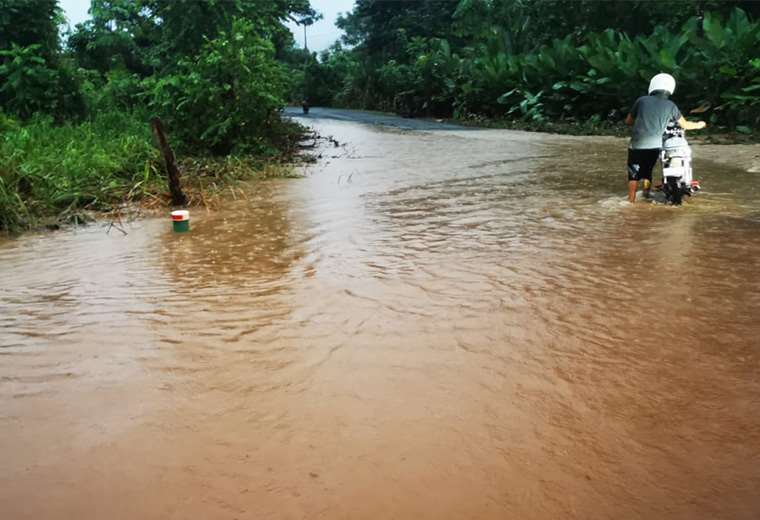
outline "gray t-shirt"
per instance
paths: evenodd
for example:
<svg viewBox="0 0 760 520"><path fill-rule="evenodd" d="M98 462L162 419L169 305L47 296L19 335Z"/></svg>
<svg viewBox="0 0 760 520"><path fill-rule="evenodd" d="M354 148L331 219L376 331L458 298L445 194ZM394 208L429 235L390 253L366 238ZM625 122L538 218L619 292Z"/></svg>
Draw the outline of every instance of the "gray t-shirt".
<svg viewBox="0 0 760 520"><path fill-rule="evenodd" d="M649 95L638 98L631 109L631 113L634 118L634 122L629 149L648 149L661 148L663 132L670 121L677 121L682 117L678 108L672 101L655 96Z"/></svg>

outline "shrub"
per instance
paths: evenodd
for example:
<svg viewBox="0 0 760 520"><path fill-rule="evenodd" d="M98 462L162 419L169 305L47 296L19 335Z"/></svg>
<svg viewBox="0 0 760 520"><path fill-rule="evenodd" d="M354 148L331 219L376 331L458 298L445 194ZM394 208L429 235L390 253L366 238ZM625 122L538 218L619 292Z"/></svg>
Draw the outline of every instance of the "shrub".
<svg viewBox="0 0 760 520"><path fill-rule="evenodd" d="M84 115L85 106L78 79L74 71L63 62L53 66L48 59L43 56L41 44L34 44L24 47L14 44L7 50L0 50L0 101L6 110L23 118L28 118L37 113L54 114L57 119Z"/></svg>
<svg viewBox="0 0 760 520"><path fill-rule="evenodd" d="M234 20L231 32L223 32L215 39L207 42L195 58L182 60L173 74L146 80L146 88L151 110L162 116L167 123L171 134L184 147L196 152L207 151L220 156L236 150L260 153L273 152L266 133L278 117L277 111L285 104L282 95L286 90L286 79L282 68L274 59L274 50L271 43L257 35L250 21Z"/></svg>

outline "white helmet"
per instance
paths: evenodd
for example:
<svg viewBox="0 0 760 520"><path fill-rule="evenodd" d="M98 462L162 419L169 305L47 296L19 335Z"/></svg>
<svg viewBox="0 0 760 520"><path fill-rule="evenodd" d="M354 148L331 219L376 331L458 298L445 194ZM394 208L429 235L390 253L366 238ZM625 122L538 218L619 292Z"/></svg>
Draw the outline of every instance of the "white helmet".
<svg viewBox="0 0 760 520"><path fill-rule="evenodd" d="M654 76L650 81L648 93L650 94L655 91L662 90L666 91L669 95L673 94L676 86L676 82L674 78L670 75L666 73L661 73Z"/></svg>

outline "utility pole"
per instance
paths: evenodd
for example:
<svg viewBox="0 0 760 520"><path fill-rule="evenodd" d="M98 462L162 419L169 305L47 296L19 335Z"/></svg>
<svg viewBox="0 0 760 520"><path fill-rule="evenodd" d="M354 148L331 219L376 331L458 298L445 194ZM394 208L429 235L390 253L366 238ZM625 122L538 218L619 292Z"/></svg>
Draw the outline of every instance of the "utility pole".
<svg viewBox="0 0 760 520"><path fill-rule="evenodd" d="M308 62L310 57L308 48L307 39L307 25L305 22L303 26L304 50L304 55L303 78L303 97L304 111L307 112L308 100L308 91L307 93L308 80L307 76L308 72Z"/></svg>

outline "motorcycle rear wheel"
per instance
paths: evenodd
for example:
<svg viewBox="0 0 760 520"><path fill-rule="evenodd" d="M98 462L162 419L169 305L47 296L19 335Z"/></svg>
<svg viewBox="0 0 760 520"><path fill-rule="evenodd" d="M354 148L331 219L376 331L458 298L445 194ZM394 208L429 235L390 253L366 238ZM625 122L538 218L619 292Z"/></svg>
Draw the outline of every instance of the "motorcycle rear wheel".
<svg viewBox="0 0 760 520"><path fill-rule="evenodd" d="M683 197L683 191L679 184L678 178L674 177L667 177L664 185L663 186L663 190L665 194L666 200L669 204L676 205L681 205Z"/></svg>

